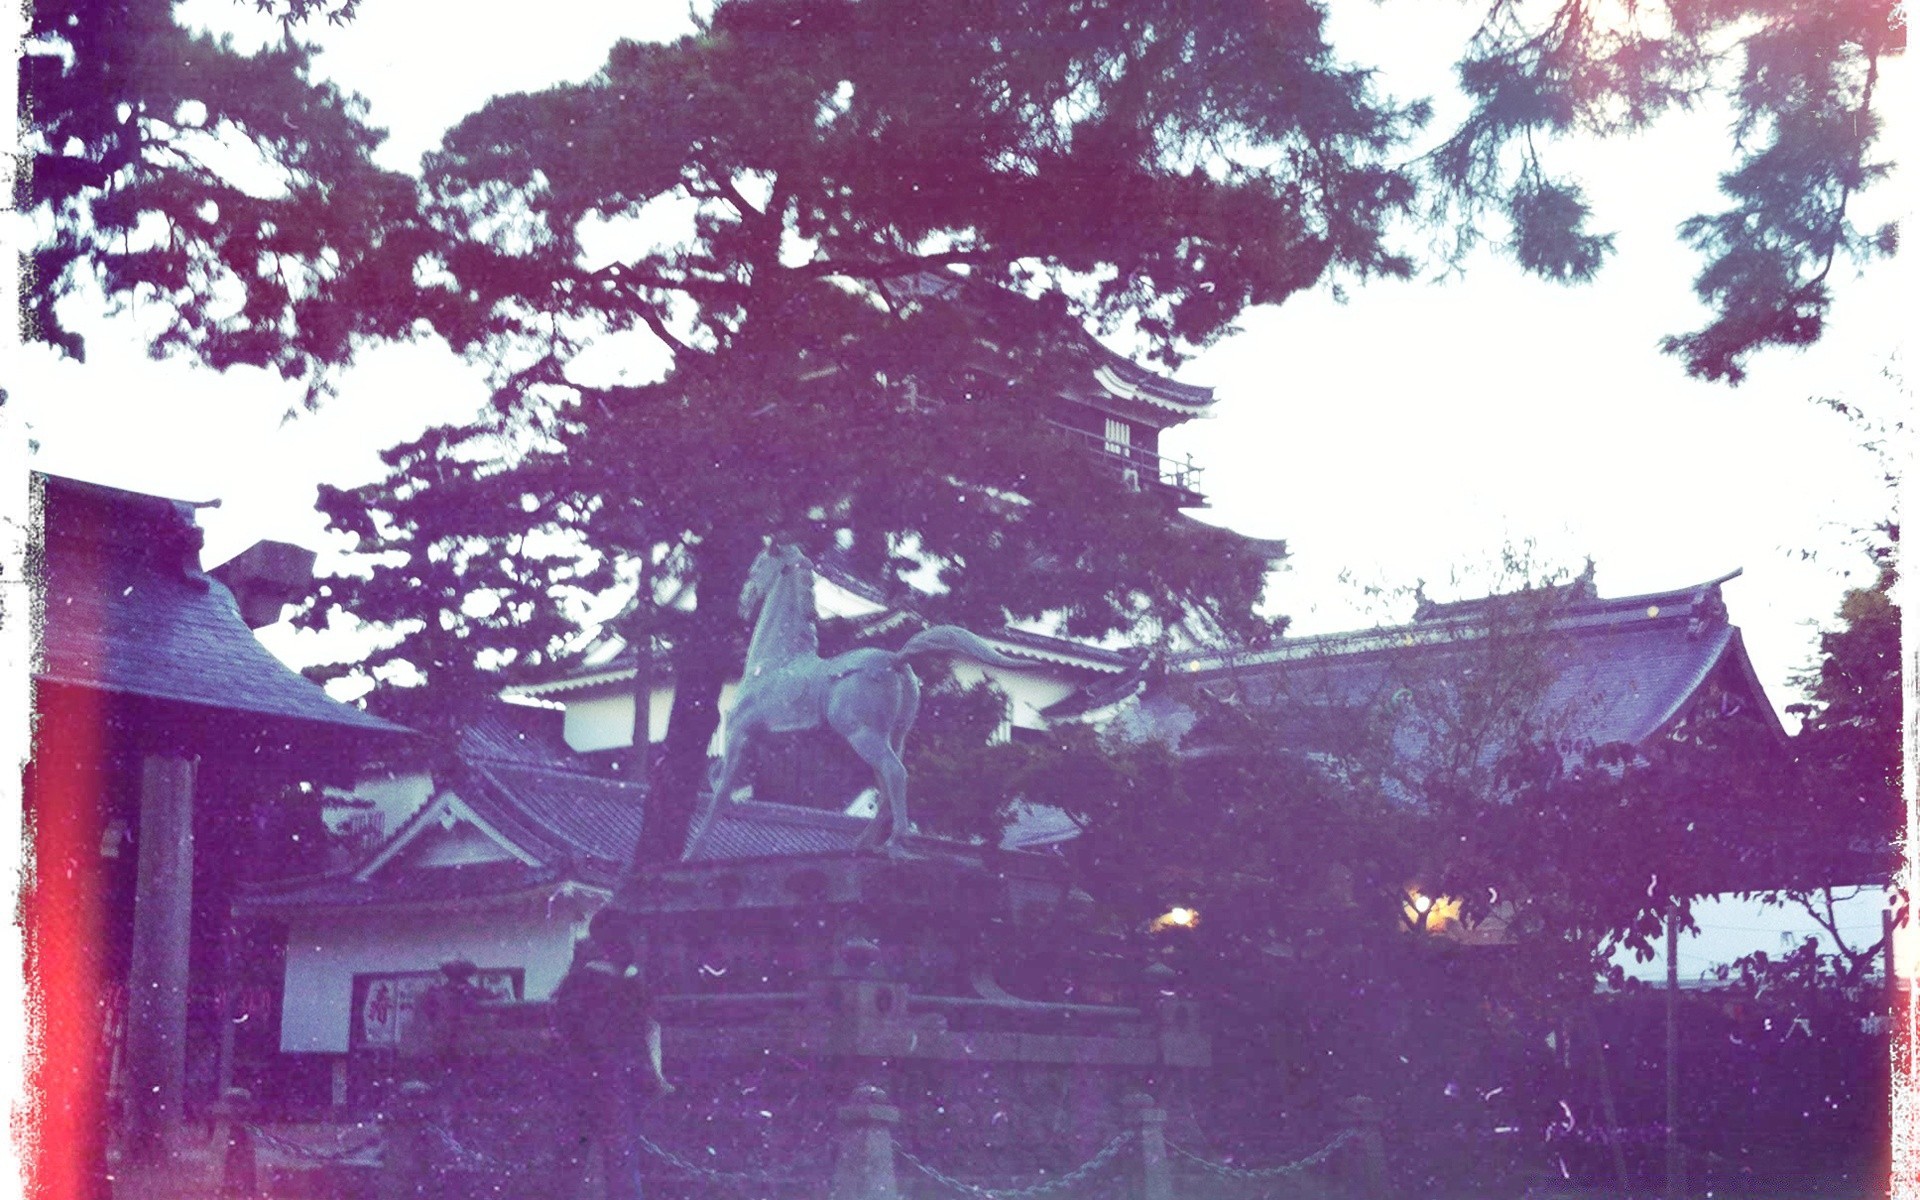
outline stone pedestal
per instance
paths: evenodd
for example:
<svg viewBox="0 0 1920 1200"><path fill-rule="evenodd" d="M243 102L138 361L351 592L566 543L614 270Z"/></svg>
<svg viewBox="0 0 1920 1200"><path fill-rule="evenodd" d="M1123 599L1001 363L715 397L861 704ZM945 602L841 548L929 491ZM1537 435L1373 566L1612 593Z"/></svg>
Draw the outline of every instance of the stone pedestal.
<svg viewBox="0 0 1920 1200"><path fill-rule="evenodd" d="M1122 1098L1143 1089L1176 1104L1209 1061L1210 1045L1194 1006L1119 943L1097 937L1058 859L916 840L905 858L841 851L675 864L628 881L601 919L644 939L644 969L663 1030L665 1073L678 1091L645 1105L637 1120L651 1146L642 1166L662 1196L692 1195L707 1184L703 1171L748 1175L770 1194L819 1194L824 1184L845 1200L889 1200L915 1181L890 1175L907 1156L961 1179L1043 1178L1089 1160L1121 1132L1159 1128L1167 1110L1131 1111ZM545 1004L486 1004L454 1036L457 1136L506 1160L551 1158L567 1143L568 1072L578 1065L551 1031ZM1165 1174L1164 1147L1135 1164Z"/></svg>
<svg viewBox="0 0 1920 1200"><path fill-rule="evenodd" d="M895 1172L892 1130L900 1121L899 1110L887 1103L887 1093L876 1087L864 1086L855 1090L852 1102L841 1106L838 1112L841 1132L828 1200L898 1200L899 1194Z"/></svg>
<svg viewBox="0 0 1920 1200"><path fill-rule="evenodd" d="M744 1132L796 1119L824 1137L834 1125L832 1103L860 1085L882 1085L900 1115L897 1137L903 1148L939 1155L950 1171L1004 1174L1055 1168L1093 1152L1131 1121L1121 1097L1144 1087L1173 1096L1209 1061L1210 1045L1193 1005L1117 944L1093 935L1062 861L1037 854L1008 853L916 839L907 858L841 853L676 864L631 881L612 902L620 918L645 935L664 1026L667 1073L697 1098L711 1093L723 1107L742 1088L799 1102L811 1115L748 1107ZM727 1114L712 1110L698 1118L706 1129Z"/></svg>

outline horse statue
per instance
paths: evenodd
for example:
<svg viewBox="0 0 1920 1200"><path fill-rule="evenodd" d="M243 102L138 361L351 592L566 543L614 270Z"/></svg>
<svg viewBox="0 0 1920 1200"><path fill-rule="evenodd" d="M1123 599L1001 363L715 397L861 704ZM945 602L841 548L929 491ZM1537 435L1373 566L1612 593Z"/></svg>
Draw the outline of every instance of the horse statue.
<svg viewBox="0 0 1920 1200"><path fill-rule="evenodd" d="M727 716L721 759L713 789L692 828L685 853L690 857L710 828L722 803L728 802L752 741L760 735L831 728L874 770L883 804L857 844L864 850L881 843L889 855L900 856L909 827L902 747L919 711L920 683L910 664L913 657L954 653L990 665L1013 667L1022 665L958 626L934 626L914 635L899 651L863 647L826 660L818 655L813 564L797 547L776 543L762 552L751 566L739 603L743 619L758 613L734 705Z"/></svg>

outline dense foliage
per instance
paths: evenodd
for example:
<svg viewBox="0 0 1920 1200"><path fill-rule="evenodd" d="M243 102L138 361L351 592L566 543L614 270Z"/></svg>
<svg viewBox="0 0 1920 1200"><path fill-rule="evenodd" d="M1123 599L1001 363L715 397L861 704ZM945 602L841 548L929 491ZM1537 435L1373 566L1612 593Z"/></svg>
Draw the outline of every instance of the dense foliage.
<svg viewBox="0 0 1920 1200"><path fill-rule="evenodd" d="M847 550L859 569L896 587L923 561L937 573L915 601L936 616L980 622L1054 614L1071 633L1264 637L1251 614L1266 556L1230 537L1195 527L1072 458L1032 409L1076 369L1080 321L1125 333L1165 362L1220 335L1240 312L1328 279L1408 274L1417 264L1391 240L1424 214L1467 246L1494 233L1525 268L1563 280L1589 277L1609 251L1574 181L1551 174L1542 145L1562 136L1630 131L1672 109L1724 93L1739 116L1727 212L1701 215L1682 232L1710 258L1698 285L1713 321L1670 342L1696 373L1737 379L1750 349L1816 338L1836 257L1891 251L1893 234L1854 229L1848 203L1881 176L1873 99L1880 59L1904 48L1904 25L1889 4L1695 0L1614 9L1496 1L1459 61L1470 114L1428 156L1409 157L1427 106L1398 104L1327 43L1320 4L1047 3L928 4L921 0L726 0L696 14L696 32L669 44L621 43L587 82L494 99L450 130L415 181L375 169L362 107L312 78L293 36L310 21L350 19L353 3L280 3L288 41L253 57L180 29L166 0L96 5L36 4L26 74L33 167L23 200L40 222L28 300L34 335L78 352L57 302L90 284L163 315L155 351L274 366L318 389L366 340L435 333L494 373L493 413L390 451L388 480L323 504L372 556L371 579L341 581L320 602L395 628L399 643L364 666L375 678L427 677L460 689L476 670L539 667L581 622L627 594L630 641L671 646L679 689L664 796L694 787L737 629L724 609L763 533ZM1005 308L1019 294L1049 298L1030 313Z"/></svg>
<svg viewBox="0 0 1920 1200"><path fill-rule="evenodd" d="M1820 851L1805 867L1810 882L1859 882L1890 875L1897 857L1895 844L1904 825L1901 749L1903 724L1900 607L1893 602L1898 527L1883 528L1885 540L1872 548L1874 582L1846 592L1838 611L1839 627L1821 635L1821 661L1803 681L1809 701L1794 708L1804 716L1799 757L1812 774L1814 800L1802 844Z"/></svg>
<svg viewBox="0 0 1920 1200"><path fill-rule="evenodd" d="M1494 1187L1500 1170L1544 1169L1560 1160L1607 1179L1617 1172L1599 1127L1652 1128L1663 1099L1638 1073L1665 1069L1658 1015L1611 961L1621 947L1649 958L1669 919L1687 926L1695 899L1724 892L1768 893L1833 924L1831 884L1872 884L1890 865L1849 845L1884 845L1894 834L1883 790L1873 806L1824 797L1828 772L1848 769L1814 722L1793 742L1711 677L1686 713L1643 744L1581 747L1567 736L1578 715L1545 703L1568 647L1552 623L1563 588L1529 588L1476 608L1487 620L1473 635L1397 661L1372 696L1329 695L1310 655L1286 675L1228 673L1187 699L1187 719L1117 720L1104 736L1070 729L1018 779L1024 795L1066 807L1086 828L1069 849L1108 919L1168 953L1216 1016L1222 1067L1234 1081L1216 1096L1222 1128L1255 1128L1263 1118L1312 1122L1353 1091L1381 1096L1419 1188ZM1857 1170L1875 1072L1847 1066L1879 999L1867 980L1883 949L1872 936L1845 940L1842 954L1748 960L1729 979L1746 988L1745 1016L1723 1020L1713 1000L1689 1000L1689 1025L1734 1031L1805 1018L1818 1035L1780 1050L1847 1105L1804 1124L1826 1163ZM1689 1038L1687 1102L1702 1113L1736 1102L1775 1129L1788 1106L1821 1094L1767 1075L1763 1048L1732 1063L1711 1039ZM1858 691L1835 682L1881 660L1875 650L1855 658L1831 638L1824 693L1858 706L1897 702L1899 676L1876 670ZM1697 1116L1684 1137L1755 1172L1775 1165L1766 1142ZM1153 920L1177 905L1199 914L1190 928ZM1781 1097L1764 1103L1745 1098L1749 1074ZM1621 1160L1634 1173L1659 1169L1630 1145Z"/></svg>
<svg viewBox="0 0 1920 1200"><path fill-rule="evenodd" d="M1680 235L1706 262L1695 283L1710 321L1665 343L1695 374L1738 381L1752 350L1819 339L1837 263L1892 253L1896 230L1860 226L1853 201L1889 173L1876 151L1880 65L1905 49L1905 19L1893 1L1679 0L1624 6L1494 0L1457 61L1468 114L1425 157L1393 159L1425 108L1383 104L1365 72L1339 63L1322 45L1320 7L1307 1L1253 7L1068 4L921 5L817 0L732 0L706 12L702 34L675 47L626 47L600 82L573 95L576 142L610 148L585 175L554 176L553 214L604 212L610 172L635 204L682 186L714 197L775 166L765 149L785 143L785 170L833 142L839 156L811 196L798 187L740 231L782 229L890 264L934 234L956 258L1083 271L1119 265L1095 286L1094 308L1187 340L1204 339L1245 304L1277 300L1335 267L1402 272L1410 263L1379 240L1386 221L1411 207L1429 219L1448 259L1492 239L1527 270L1564 281L1590 278L1612 250L1576 178L1553 167L1557 141L1633 132L1674 111L1723 101L1733 113L1733 162L1722 178L1727 207L1688 220ZM287 43L252 56L177 27L169 0L34 3L22 78L30 165L19 200L40 218L27 292L31 335L77 353L81 346L55 302L88 284L171 312L155 346L219 364L269 364L318 388L361 339L410 336L439 304L441 252L418 234L419 207L447 197L371 167L366 154L377 139L357 104L311 76L296 34L353 18L359 0L264 0L286 23ZM728 283L689 259L664 272L574 281L579 288L639 289L638 321L695 279L716 300ZM469 133L509 139L551 135L558 95L500 99ZM1086 197L1181 230L1186 240L1120 247L1129 229L1087 211ZM904 227L870 223L860 210L889 191L920 213ZM680 179L675 142L704 137L707 177ZM766 90L731 99L713 44ZM530 156L495 179L502 200L540 166ZM687 117L714 99L731 108L732 129ZM1018 234L1054 225L1076 229L1078 246ZM552 308L548 286L520 295Z"/></svg>
<svg viewBox="0 0 1920 1200"><path fill-rule="evenodd" d="M1309 6L1265 24L1222 14L1180 39L1149 8L1107 12L740 3L720 6L700 34L670 45L622 44L587 84L496 100L457 126L427 163L428 218L442 242L426 287L442 297L435 328L498 369L495 416L394 450L388 481L323 500L338 526L409 558L334 596L369 621L426 623L387 657L426 674L542 662L572 616L558 601L631 593L629 640L671 646L677 697L657 794L670 806L702 776L719 683L739 657L731 600L763 534L782 533L817 553L835 550L933 616L979 624L1049 615L1072 633L1154 635L1187 623L1258 639L1272 628L1253 615L1268 556L1230 535L1178 519L1154 490L1131 491L1048 425L1053 396L1097 361L1063 305L1019 298L1049 280L1102 280L1080 295L1084 311L1136 325L1166 350L1211 339L1246 304L1277 301L1336 265L1362 274L1407 268L1382 248L1379 229L1410 192L1379 160L1405 129L1405 116L1374 99L1364 75L1335 67ZM590 349L650 343L672 359L659 383L588 383ZM916 594L902 580L931 563L937 578Z"/></svg>
<svg viewBox="0 0 1920 1200"><path fill-rule="evenodd" d="M151 343L154 354L185 353L213 367L259 365L308 382L310 403L322 390L326 371L350 360L360 340L410 336L420 306L411 261L421 252L416 181L378 168L369 157L383 136L365 123L365 104L312 76L309 52L291 42L247 55L225 40L181 29L167 0L35 0L20 65L25 162L15 202L37 218L38 242L24 255L24 334L80 358L84 342L60 311L61 301L99 289L111 301L164 315Z"/></svg>

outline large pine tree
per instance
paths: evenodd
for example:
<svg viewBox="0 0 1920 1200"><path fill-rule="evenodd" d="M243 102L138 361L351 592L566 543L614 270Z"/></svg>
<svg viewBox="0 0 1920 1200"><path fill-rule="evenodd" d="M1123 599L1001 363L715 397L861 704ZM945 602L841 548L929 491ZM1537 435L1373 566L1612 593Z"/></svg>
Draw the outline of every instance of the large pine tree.
<svg viewBox="0 0 1920 1200"><path fill-rule="evenodd" d="M360 108L310 76L292 43L253 57L179 30L167 0L35 4L27 74L30 205L44 221L28 296L34 335L77 349L55 303L89 278L171 315L157 343L215 364L270 364L316 387L365 340L436 332L495 371L494 414L395 450L383 485L326 500L337 521L388 554L370 580L341 582L328 598L407 634L394 656L446 682L479 666L529 664L570 627L555 592L639 591L630 632L672 647L680 690L662 796L693 789L737 625L725 605L763 532L846 543L869 572L900 575L910 557L934 562L944 591L923 605L971 621L1057 612L1079 633L1150 629L1190 615L1248 636L1264 557L1103 479L1049 435L1037 407L1072 362L1077 319L1132 337L1166 362L1220 334L1238 313L1332 277L1410 272L1387 235L1426 216L1473 240L1496 236L1527 269L1567 280L1589 276L1609 251L1575 182L1549 169L1553 138L1637 129L1664 111L1724 92L1740 119L1727 207L1683 231L1711 260L1697 284L1714 317L1669 345L1698 373L1736 379L1751 349L1817 338L1836 260L1891 250L1892 232L1856 229L1848 205L1886 170L1874 157L1879 61L1904 48L1904 25L1888 0L1785 6L1773 0L1677 0L1622 8L1497 0L1460 61L1470 114L1431 156L1405 154L1425 106L1397 106L1326 44L1321 3L1146 0L719 0L674 44L621 44L587 83L495 99L451 131L415 181L376 170ZM283 0L285 19L351 18L355 0ZM1059 311L991 317L1007 292L1064 298ZM941 271L964 278L968 296L942 303L916 285ZM664 374L640 384L608 368L665 357ZM709 603L672 602L690 582Z"/></svg>
<svg viewBox="0 0 1920 1200"><path fill-rule="evenodd" d="M270 365L309 384L310 401L365 340L410 336L430 298L420 287L423 244L411 180L372 167L368 155L379 136L352 98L313 78L295 35L320 22L351 21L362 0L257 0L281 17L287 42L255 55L182 31L171 0L34 0L21 73L26 168L16 195L41 236L25 257L28 336L78 353L80 340L56 303L97 283L111 297L166 315L155 348L216 364ZM1457 84L1470 102L1433 150L1403 162L1419 211L1455 263L1476 244L1501 245L1525 269L1561 281L1590 278L1613 250L1612 236L1593 228L1582 181L1556 164L1565 140L1637 132L1668 113L1723 104L1733 117L1724 206L1682 226L1681 238L1704 257L1694 286L1710 318L1697 329L1666 338L1691 374L1738 382L1754 350L1820 338L1832 297L1834 267L1892 252L1895 227L1862 225L1857 201L1891 165L1879 156L1883 61L1905 50L1905 9L1894 0L1661 0L1596 6L1587 0L1486 0L1483 21L1458 53ZM866 86L851 109L918 97L909 145L902 108L864 134L903 165L895 184L914 193L923 232L983 222L964 172L930 190L922 169L938 157L1010 151L991 166L1030 174L1030 215L1081 224L1081 262L1099 263L1116 253L1077 200L1060 201L1064 176L1047 168L1070 128L1082 183L1115 185L1096 161L1150 151L1214 177L1236 164L1266 178L1291 180L1302 211L1359 218L1358 228L1247 228L1256 250L1322 233L1333 243L1328 262L1366 258L1368 190L1340 138L1371 141L1362 126L1343 126L1362 78L1320 54L1321 4L916 3L721 0L690 47L730 44L734 61L768 67L745 94L708 70L706 53L629 56L660 87L661 70L691 72L648 140L684 141L684 118L707 100L748 106L733 114L764 137L816 138L817 103L841 133L860 127L837 94L854 72L832 72L835 59L857 49ZM1211 276L1223 267L1219 249L1133 265L1152 270L1155 292L1197 267ZM1251 295L1236 278L1198 305L1187 295L1187 334ZM1125 193L1175 220L1193 215L1164 185ZM641 171L677 167L622 141L619 157ZM827 206L809 234L858 235ZM1165 118L1151 129L1126 126L1142 102ZM781 92L842 75L820 96ZM1310 271L1310 257L1268 264L1274 272ZM1207 139L1248 117L1247 138ZM1136 276L1124 270L1110 304L1128 295ZM926 119L937 118L952 136L927 139ZM1151 314L1150 327L1164 333L1169 313ZM1111 109L1117 121L1099 119L1089 104Z"/></svg>
<svg viewBox="0 0 1920 1200"><path fill-rule="evenodd" d="M455 128L426 166L442 333L496 367L497 405L488 419L396 449L387 481L324 501L338 525L406 558L333 597L367 620L426 624L386 654L445 682L475 665L536 662L567 626L555 596L633 587L632 640L671 647L677 700L654 790L663 832L681 824L703 772L720 683L740 659L733 598L764 534L844 548L864 571L895 582L932 563L936 583L913 600L931 615L979 623L1057 614L1075 634L1144 633L1186 622L1257 638L1271 628L1252 613L1269 559L1260 549L1178 517L1154 490L1131 491L1047 424L1060 387L1093 371L1098 356L1060 294L1096 320L1126 321L1167 355L1215 337L1245 305L1276 302L1336 267L1364 274L1409 269L1382 245L1381 228L1412 199L1411 183L1381 162L1407 129L1406 115L1375 99L1365 74L1335 64L1312 5L1187 15L1181 7L753 3L720 5L706 29L671 45L622 44L588 83L494 101ZM588 353L663 347L672 359L660 381L636 386L591 381Z"/></svg>

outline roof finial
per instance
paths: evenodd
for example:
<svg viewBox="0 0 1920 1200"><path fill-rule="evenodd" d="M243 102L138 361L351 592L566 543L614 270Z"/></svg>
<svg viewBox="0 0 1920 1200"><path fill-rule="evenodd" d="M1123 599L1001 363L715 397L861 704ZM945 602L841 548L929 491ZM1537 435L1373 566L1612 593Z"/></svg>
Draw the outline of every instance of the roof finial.
<svg viewBox="0 0 1920 1200"><path fill-rule="evenodd" d="M1574 579L1569 586L1569 599L1576 602L1598 599L1598 594L1595 582L1596 570L1596 562L1593 556L1589 555L1585 559L1585 564L1581 574Z"/></svg>
<svg viewBox="0 0 1920 1200"><path fill-rule="evenodd" d="M1429 619L1435 612L1437 605L1426 594L1424 588L1424 579L1418 579L1415 584L1413 594L1416 604L1413 620L1417 622Z"/></svg>

